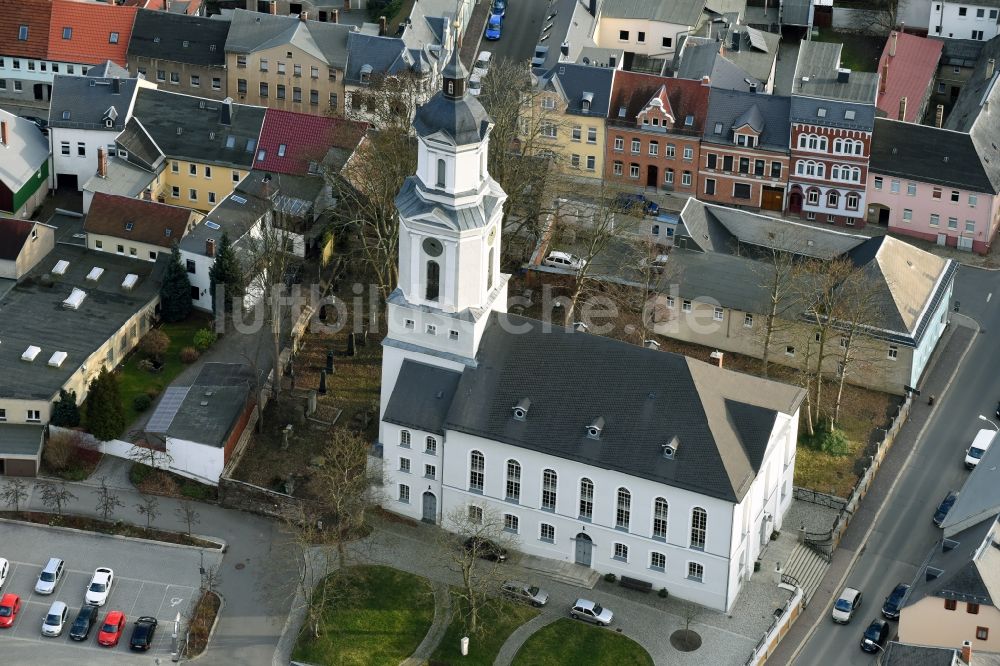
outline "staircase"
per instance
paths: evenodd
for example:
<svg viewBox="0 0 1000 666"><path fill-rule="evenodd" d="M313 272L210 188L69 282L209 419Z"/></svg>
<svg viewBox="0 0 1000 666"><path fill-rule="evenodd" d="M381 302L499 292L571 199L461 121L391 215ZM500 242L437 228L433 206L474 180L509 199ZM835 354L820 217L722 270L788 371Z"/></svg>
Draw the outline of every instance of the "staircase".
<svg viewBox="0 0 1000 666"><path fill-rule="evenodd" d="M812 595L818 587L829 566L829 562L814 550L799 542L795 547L783 571L785 575L795 579L803 591L804 603L808 604Z"/></svg>
<svg viewBox="0 0 1000 666"><path fill-rule="evenodd" d="M565 562L532 556L522 555L518 564L523 568L536 574L540 574L557 581L571 585L591 589L595 586L600 577L600 573L589 567L585 567L574 563Z"/></svg>

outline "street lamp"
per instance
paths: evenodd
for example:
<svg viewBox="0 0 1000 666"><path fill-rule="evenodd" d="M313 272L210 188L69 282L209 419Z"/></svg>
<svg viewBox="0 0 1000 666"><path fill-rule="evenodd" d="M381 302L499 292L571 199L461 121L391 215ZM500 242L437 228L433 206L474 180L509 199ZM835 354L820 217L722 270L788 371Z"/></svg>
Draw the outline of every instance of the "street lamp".
<svg viewBox="0 0 1000 666"><path fill-rule="evenodd" d="M995 430L1000 431L1000 426L999 426L991 420L986 417L985 415L979 415L978 418L983 421L985 421L989 423L993 426Z"/></svg>

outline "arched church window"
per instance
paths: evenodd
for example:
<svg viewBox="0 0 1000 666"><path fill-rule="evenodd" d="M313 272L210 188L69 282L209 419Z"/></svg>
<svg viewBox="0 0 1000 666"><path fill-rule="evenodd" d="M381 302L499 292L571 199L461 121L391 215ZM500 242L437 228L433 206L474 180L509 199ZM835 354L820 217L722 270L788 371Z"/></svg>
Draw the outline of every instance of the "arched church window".
<svg viewBox="0 0 1000 666"><path fill-rule="evenodd" d="M438 159L437 164L437 187L445 187L446 164L445 159Z"/></svg>
<svg viewBox="0 0 1000 666"><path fill-rule="evenodd" d="M495 248L491 247L488 254L487 271L487 286L488 290L491 290L493 285L493 276L494 252Z"/></svg>
<svg viewBox="0 0 1000 666"><path fill-rule="evenodd" d="M429 301L437 301L439 297L440 269L438 262L431 260L426 264L426 290L425 299Z"/></svg>

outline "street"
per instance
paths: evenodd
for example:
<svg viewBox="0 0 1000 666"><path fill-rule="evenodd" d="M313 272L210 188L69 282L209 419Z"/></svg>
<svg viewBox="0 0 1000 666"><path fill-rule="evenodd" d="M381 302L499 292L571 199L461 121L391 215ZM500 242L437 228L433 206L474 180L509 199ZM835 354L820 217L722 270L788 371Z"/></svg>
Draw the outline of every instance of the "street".
<svg viewBox="0 0 1000 666"><path fill-rule="evenodd" d="M930 522L934 510L949 489L960 489L969 473L962 465L964 451L977 431L991 426L977 417L981 414L992 417L1000 390L1000 379L995 370L991 356L996 345L1000 314L988 295L1000 292L1000 273L961 266L956 276L954 300L960 304L960 313L973 318L981 328L946 394L936 396L937 407L915 445L884 505L864 508L879 511L867 543L850 543L850 531L841 548L860 548L860 554L847 576L845 585L861 590L865 600L861 609L849 625L836 625L829 619L829 609L835 599L817 596L812 603L825 606L815 631L799 654L795 663L805 665L819 664L842 665L872 663L874 656L860 651L861 634L873 618L881 616L880 610L884 599L898 582L910 583L942 531ZM925 404L928 397L925 393L918 400ZM878 496L864 500L878 502ZM893 622L893 637L897 629Z"/></svg>
<svg viewBox="0 0 1000 666"><path fill-rule="evenodd" d="M543 21L550 6L545 0L513 0L508 4L502 27L502 35L499 41L491 42L484 39L480 45L480 50L490 51L494 57L522 61L529 60L532 56L540 35ZM480 0L485 2L490 0Z"/></svg>

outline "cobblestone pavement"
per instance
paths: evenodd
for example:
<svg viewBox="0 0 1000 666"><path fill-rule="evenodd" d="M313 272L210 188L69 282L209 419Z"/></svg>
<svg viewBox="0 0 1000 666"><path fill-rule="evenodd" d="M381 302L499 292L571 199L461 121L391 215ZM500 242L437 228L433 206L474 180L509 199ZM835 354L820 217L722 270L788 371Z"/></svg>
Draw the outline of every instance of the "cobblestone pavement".
<svg viewBox="0 0 1000 666"><path fill-rule="evenodd" d="M783 530L793 532L800 529L810 532L824 532L832 528L838 514L838 510L807 501L796 499L792 503L784 518Z"/></svg>

